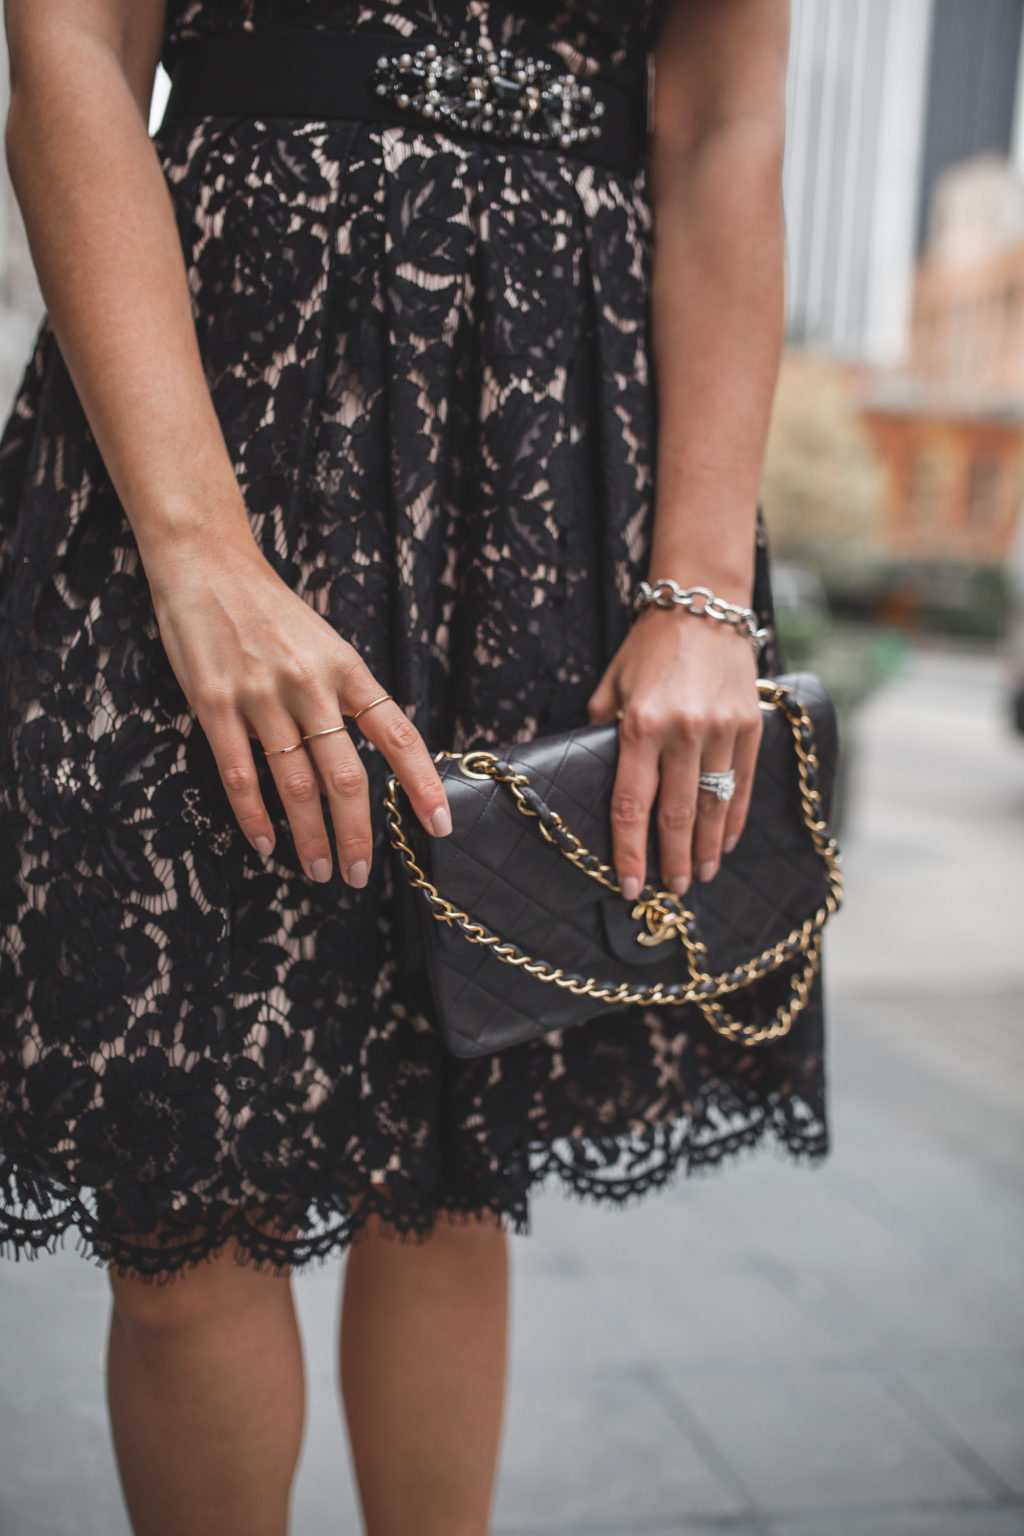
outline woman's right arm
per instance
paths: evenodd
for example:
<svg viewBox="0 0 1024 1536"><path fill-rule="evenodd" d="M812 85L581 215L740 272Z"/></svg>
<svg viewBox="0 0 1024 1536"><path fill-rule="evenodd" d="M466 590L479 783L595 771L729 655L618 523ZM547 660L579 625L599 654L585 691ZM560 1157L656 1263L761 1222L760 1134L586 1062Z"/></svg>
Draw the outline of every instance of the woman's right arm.
<svg viewBox="0 0 1024 1536"><path fill-rule="evenodd" d="M384 691L350 645L279 579L255 543L203 370L172 202L145 123L164 26L165 0L5 0L11 68L11 100L6 133L7 158L52 328L138 546L170 663L212 746L235 816L255 847L268 854L275 835L255 774L250 733L268 748L288 746L304 733L327 729ZM320 805L320 785L328 795L341 867L353 884L364 885L372 851L367 780L351 737L341 732L321 737L306 751L269 758L302 863L313 878L328 878L331 853ZM420 734L396 703L367 713L365 734L385 753L428 831L448 830L444 790Z"/></svg>

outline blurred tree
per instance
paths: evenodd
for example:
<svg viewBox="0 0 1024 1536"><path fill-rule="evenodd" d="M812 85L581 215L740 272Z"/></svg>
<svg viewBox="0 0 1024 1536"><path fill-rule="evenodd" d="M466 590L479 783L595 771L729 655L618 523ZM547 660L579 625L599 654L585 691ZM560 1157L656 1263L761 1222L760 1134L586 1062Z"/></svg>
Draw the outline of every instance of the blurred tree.
<svg viewBox="0 0 1024 1536"><path fill-rule="evenodd" d="M859 415L855 389L843 365L817 355L790 350L785 354L778 382L762 480L762 497L773 553L789 559L813 562L841 546L877 544L881 530L885 475Z"/></svg>

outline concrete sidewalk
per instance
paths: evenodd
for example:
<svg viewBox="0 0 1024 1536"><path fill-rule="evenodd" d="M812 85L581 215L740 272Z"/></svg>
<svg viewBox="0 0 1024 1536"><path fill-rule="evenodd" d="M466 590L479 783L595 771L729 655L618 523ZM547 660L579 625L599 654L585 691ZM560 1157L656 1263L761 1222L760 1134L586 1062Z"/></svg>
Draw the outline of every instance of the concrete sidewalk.
<svg viewBox="0 0 1024 1536"><path fill-rule="evenodd" d="M546 1191L534 1201L534 1233L514 1243L513 1367L494 1536L710 1536L1024 1536L1024 980L1020 888L1024 859L1024 747L1001 728L997 669L985 658L922 656L866 712L846 864L851 892L829 953L833 1155L820 1169L797 1167L763 1150L710 1176L680 1180L629 1210L600 1210ZM127 1536L104 1420L101 1358L107 1301L105 1276L69 1252L26 1265L0 1264L0 1534L6 1536ZM311 1414L295 1504L294 1536L357 1535L359 1524L336 1403L333 1363L340 1262L296 1281L310 1372Z"/></svg>

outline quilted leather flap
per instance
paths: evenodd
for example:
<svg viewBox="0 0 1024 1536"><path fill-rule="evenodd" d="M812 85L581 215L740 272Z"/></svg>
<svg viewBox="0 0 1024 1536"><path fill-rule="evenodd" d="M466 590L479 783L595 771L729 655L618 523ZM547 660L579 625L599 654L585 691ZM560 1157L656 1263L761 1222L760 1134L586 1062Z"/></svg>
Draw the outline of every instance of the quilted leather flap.
<svg viewBox="0 0 1024 1536"><path fill-rule="evenodd" d="M451 758L440 765L456 828L452 838L419 841L441 895L502 937L534 954L553 933L543 925L545 910L613 952L624 964L656 973L666 965L668 945L648 947L636 942L645 925L631 916L631 906L578 868L541 834L536 817L524 815L505 786L489 778L468 778ZM825 897L825 873L802 819L791 725L781 712L770 707L764 714L764 731L750 814L742 838L711 883L694 882L688 896L714 970L728 969L781 940L820 907ZM506 759L529 776L531 786L581 842L605 864L612 860L607 808L617 764L618 728L610 724L586 727L514 746ZM819 784L827 813L836 758L835 714L818 678L800 674L781 678L810 713L820 765ZM648 882L660 889L657 840L652 817L648 856ZM456 944L465 942L454 930L444 938ZM568 966L562 948L557 962Z"/></svg>

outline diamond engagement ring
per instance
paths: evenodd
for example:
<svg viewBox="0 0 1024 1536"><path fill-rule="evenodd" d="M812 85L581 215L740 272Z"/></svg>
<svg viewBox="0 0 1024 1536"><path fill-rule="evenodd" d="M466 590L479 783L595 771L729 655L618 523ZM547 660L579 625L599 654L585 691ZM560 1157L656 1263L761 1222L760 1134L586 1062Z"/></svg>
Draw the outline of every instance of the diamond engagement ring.
<svg viewBox="0 0 1024 1536"><path fill-rule="evenodd" d="M699 788L714 794L719 801L728 802L734 796L736 784L735 771L731 769L723 772L701 772L698 779Z"/></svg>

